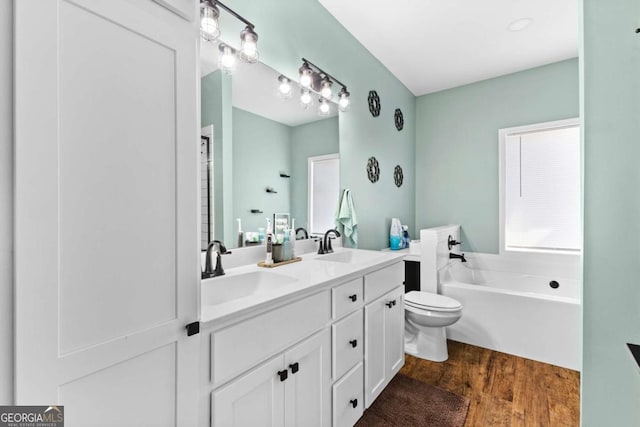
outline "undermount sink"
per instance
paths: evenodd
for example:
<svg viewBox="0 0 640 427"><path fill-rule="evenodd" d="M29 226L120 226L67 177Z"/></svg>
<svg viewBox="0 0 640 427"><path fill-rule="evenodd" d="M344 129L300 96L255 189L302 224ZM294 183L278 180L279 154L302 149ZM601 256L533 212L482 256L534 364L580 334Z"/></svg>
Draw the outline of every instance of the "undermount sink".
<svg viewBox="0 0 640 427"><path fill-rule="evenodd" d="M345 263L355 264L372 261L384 255L379 252L364 250L349 250L347 251L343 251L326 254L318 256L315 260L322 261L336 262Z"/></svg>
<svg viewBox="0 0 640 427"><path fill-rule="evenodd" d="M202 294L201 292L202 305L216 305L242 298L250 296L266 294L274 290L290 284L296 282L296 278L272 272L262 271L255 271L246 273L215 277L202 282Z"/></svg>

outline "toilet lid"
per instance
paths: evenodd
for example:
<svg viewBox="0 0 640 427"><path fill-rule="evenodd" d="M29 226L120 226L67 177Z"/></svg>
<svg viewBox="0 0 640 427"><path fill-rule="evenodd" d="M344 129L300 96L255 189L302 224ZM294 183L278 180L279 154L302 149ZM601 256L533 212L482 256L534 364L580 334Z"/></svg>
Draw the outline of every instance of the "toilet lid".
<svg viewBox="0 0 640 427"><path fill-rule="evenodd" d="M411 291L405 294L405 304L419 308L423 307L426 308L438 309L453 310L461 308L461 304L454 299L446 296L427 292L415 291Z"/></svg>

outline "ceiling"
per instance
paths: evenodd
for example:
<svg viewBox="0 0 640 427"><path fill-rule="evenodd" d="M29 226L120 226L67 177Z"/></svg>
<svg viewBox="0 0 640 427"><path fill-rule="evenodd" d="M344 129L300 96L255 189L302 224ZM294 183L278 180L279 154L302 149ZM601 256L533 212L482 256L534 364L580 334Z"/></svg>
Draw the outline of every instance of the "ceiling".
<svg viewBox="0 0 640 427"><path fill-rule="evenodd" d="M392 1L372 0L318 0L331 14L416 96L434 92L547 64L578 56L578 25L579 19L578 0L396 0ZM519 31L510 31L508 27L512 22L525 18L533 19L528 27Z"/></svg>
<svg viewBox="0 0 640 427"><path fill-rule="evenodd" d="M261 62L250 64L238 59L236 68L232 76L232 106L289 126L296 126L325 119L317 114L317 101L313 106L306 110L299 104L299 89L296 82L295 96L289 99L282 99L277 96L278 76L281 74ZM218 44L201 41L200 57L201 75L204 76L216 70L218 58ZM329 117L338 116L337 107L333 103Z"/></svg>

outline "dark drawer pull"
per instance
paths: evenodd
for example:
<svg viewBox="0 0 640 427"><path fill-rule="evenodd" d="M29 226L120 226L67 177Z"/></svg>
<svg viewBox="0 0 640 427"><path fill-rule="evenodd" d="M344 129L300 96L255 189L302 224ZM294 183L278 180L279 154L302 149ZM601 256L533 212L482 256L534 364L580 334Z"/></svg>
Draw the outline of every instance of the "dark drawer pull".
<svg viewBox="0 0 640 427"><path fill-rule="evenodd" d="M288 370L281 370L283 371L278 371L278 374L281 382L286 380L288 377Z"/></svg>
<svg viewBox="0 0 640 427"><path fill-rule="evenodd" d="M350 340L349 342L353 348L356 348L357 346L357 341L355 338L354 340Z"/></svg>
<svg viewBox="0 0 640 427"><path fill-rule="evenodd" d="M291 373L294 374L298 372L299 368L299 364L297 361L296 363L290 364L289 367L291 369Z"/></svg>
<svg viewBox="0 0 640 427"><path fill-rule="evenodd" d="M350 295L349 298L349 300L350 298L352 302L356 302L357 298L357 295L355 294L352 295Z"/></svg>
<svg viewBox="0 0 640 427"><path fill-rule="evenodd" d="M350 399L350 403L354 409L355 408L356 408L358 404L358 400L356 399L352 399L351 401Z"/></svg>

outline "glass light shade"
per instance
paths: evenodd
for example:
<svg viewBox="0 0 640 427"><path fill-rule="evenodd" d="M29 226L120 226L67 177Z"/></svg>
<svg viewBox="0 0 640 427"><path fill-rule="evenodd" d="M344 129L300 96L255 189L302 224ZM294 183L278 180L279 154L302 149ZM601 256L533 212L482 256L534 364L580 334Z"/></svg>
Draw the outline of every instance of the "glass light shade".
<svg viewBox="0 0 640 427"><path fill-rule="evenodd" d="M328 116L330 113L330 106L329 102L326 98L322 97L320 97L318 109L318 114L321 116Z"/></svg>
<svg viewBox="0 0 640 427"><path fill-rule="evenodd" d="M332 82L326 77L322 80L322 84L321 88L320 93L322 97L329 100L331 99L333 95L331 87L332 86Z"/></svg>
<svg viewBox="0 0 640 427"><path fill-rule="evenodd" d="M279 97L287 99L291 98L292 96L293 89L290 80L286 77L282 75L278 77L279 82L278 91L278 93Z"/></svg>
<svg viewBox="0 0 640 427"><path fill-rule="evenodd" d="M313 104L313 100L309 89L304 89L304 87L301 91L300 102L303 107L303 108L307 109Z"/></svg>
<svg viewBox="0 0 640 427"><path fill-rule="evenodd" d="M251 27L247 26L240 34L241 40L240 57L245 61L249 63L254 63L258 61L259 55L258 51L257 46L258 35L253 31Z"/></svg>
<svg viewBox="0 0 640 427"><path fill-rule="evenodd" d="M340 111L344 112L348 110L350 105L349 92L348 93L344 87L340 92L339 95L338 107Z"/></svg>
<svg viewBox="0 0 640 427"><path fill-rule="evenodd" d="M219 57L219 66L222 71L227 74L232 74L235 69L236 63L236 59L234 50L230 47L226 45L221 44L219 48L221 53Z"/></svg>
<svg viewBox="0 0 640 427"><path fill-rule="evenodd" d="M310 88L312 81L312 71L308 64L306 63L305 62L299 70L300 76L300 85L304 88Z"/></svg>
<svg viewBox="0 0 640 427"><path fill-rule="evenodd" d="M209 1L205 1L200 4L200 32L201 36L204 40L213 42L219 37L220 33L219 24L218 25L219 9Z"/></svg>

